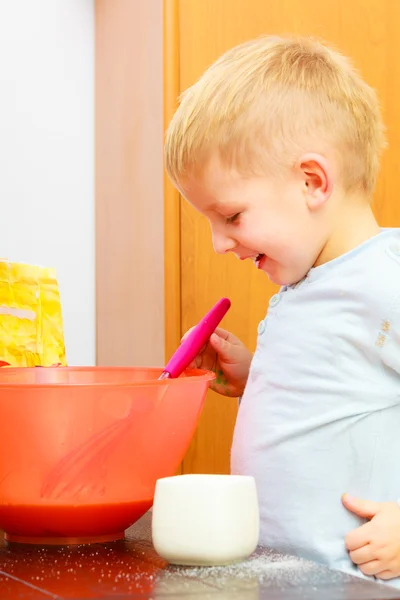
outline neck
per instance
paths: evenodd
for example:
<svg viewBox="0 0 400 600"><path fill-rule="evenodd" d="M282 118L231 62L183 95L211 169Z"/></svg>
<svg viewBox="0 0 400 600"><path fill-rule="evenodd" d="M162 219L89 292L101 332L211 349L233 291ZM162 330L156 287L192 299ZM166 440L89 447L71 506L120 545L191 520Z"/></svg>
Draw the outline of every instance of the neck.
<svg viewBox="0 0 400 600"><path fill-rule="evenodd" d="M360 245L364 242L380 233L380 228L376 220L369 202L363 197L361 198L348 198L344 199L336 215L329 215L335 225L331 229L331 233L329 238L318 258L314 266L320 265L330 261L346 253Z"/></svg>

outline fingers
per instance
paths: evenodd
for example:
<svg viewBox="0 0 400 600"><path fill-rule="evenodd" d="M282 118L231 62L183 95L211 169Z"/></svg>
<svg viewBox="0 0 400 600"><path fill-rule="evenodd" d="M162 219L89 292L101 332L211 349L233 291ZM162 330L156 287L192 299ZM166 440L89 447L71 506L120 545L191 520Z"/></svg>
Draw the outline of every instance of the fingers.
<svg viewBox="0 0 400 600"><path fill-rule="evenodd" d="M367 545L352 551L349 554L352 561L354 563L357 565L361 565L375 559L374 558L374 553L372 548L370 544Z"/></svg>
<svg viewBox="0 0 400 600"><path fill-rule="evenodd" d="M351 531L345 538L345 542L347 550L353 551L365 546L371 542L371 523L367 523Z"/></svg>
<svg viewBox="0 0 400 600"><path fill-rule="evenodd" d="M381 571L382 567L379 560L373 560L366 563L362 564L358 567L363 574L366 575L371 576L375 575Z"/></svg>
<svg viewBox="0 0 400 600"><path fill-rule="evenodd" d="M344 505L348 510L361 517L370 519L378 513L382 508L382 503L375 502L352 497L345 493L342 497L342 501Z"/></svg>
<svg viewBox="0 0 400 600"><path fill-rule="evenodd" d="M227 339L233 335L228 331L224 329L217 327L214 332L216 335L225 340L229 340Z"/></svg>
<svg viewBox="0 0 400 600"><path fill-rule="evenodd" d="M377 579L386 580L392 579L399 576L397 574L389 570L383 570L376 574L375 575L375 576Z"/></svg>
<svg viewBox="0 0 400 600"><path fill-rule="evenodd" d="M217 328L208 341L202 348L190 366L196 368L203 368L212 370L218 359L227 365L230 364L234 365L243 362L243 347L245 353L247 352L243 345L229 332L221 328ZM183 343L194 328L190 328L184 335L181 341Z"/></svg>
<svg viewBox="0 0 400 600"><path fill-rule="evenodd" d="M209 342L211 346L218 355L220 359L224 362L229 363L235 362L234 358L232 355L232 345L228 339L222 337L215 333L210 337Z"/></svg>
<svg viewBox="0 0 400 600"><path fill-rule="evenodd" d="M383 569L384 565L381 560L376 558L376 554L371 544L368 544L351 552L350 551L349 555L353 563L357 565L360 570L364 575L371 576L375 576L382 579L389 579L395 576L391 571Z"/></svg>

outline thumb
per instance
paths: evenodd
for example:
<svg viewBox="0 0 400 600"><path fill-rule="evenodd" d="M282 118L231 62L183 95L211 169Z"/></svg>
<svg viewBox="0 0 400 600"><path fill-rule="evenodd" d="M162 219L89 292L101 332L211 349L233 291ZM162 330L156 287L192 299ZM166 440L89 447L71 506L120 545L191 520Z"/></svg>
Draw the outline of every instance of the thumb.
<svg viewBox="0 0 400 600"><path fill-rule="evenodd" d="M213 333L210 338L210 344L220 357L224 359L228 357L230 352L231 347L231 343L224 339L215 333Z"/></svg>
<svg viewBox="0 0 400 600"><path fill-rule="evenodd" d="M348 510L361 517L370 519L376 515L381 509L381 503L361 499L350 496L347 494L343 494L342 499L343 504Z"/></svg>

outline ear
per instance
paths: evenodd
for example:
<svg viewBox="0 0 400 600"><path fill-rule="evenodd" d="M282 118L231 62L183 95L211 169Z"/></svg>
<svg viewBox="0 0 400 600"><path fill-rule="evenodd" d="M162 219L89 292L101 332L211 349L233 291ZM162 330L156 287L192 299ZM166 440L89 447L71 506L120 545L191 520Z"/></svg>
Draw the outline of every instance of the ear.
<svg viewBox="0 0 400 600"><path fill-rule="evenodd" d="M304 183L304 191L306 198L307 204L310 210L315 210L323 206L330 197L333 190L333 175L331 171L330 165L327 159L320 155L315 153L307 153L300 157L296 166Z"/></svg>

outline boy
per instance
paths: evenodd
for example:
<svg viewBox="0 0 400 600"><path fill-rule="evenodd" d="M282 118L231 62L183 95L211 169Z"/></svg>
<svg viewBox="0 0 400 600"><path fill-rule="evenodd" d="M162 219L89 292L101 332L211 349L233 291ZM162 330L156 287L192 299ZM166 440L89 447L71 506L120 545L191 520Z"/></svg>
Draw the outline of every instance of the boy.
<svg viewBox="0 0 400 600"><path fill-rule="evenodd" d="M184 96L166 134L166 167L170 177L185 198L211 222L214 248L219 253L234 252L241 260L249 258L282 289L270 301L268 316L260 323L257 349L253 357L233 335L218 329L196 364L221 369L229 383L227 393L242 396L232 448L232 472L255 476L259 495L262 544L324 563L336 569L384 578L400 575L393 571L393 539L385 538L383 547L392 551L382 559L363 530L346 535L363 522L354 499L345 498L349 511L341 503L342 492L389 503L392 527L400 521L396 500L400 495L400 471L397 467L400 443L400 230L380 230L370 206L384 140L384 129L376 96L345 58L314 40L268 37L244 43L223 55ZM400 586L400 577L390 584Z"/></svg>

